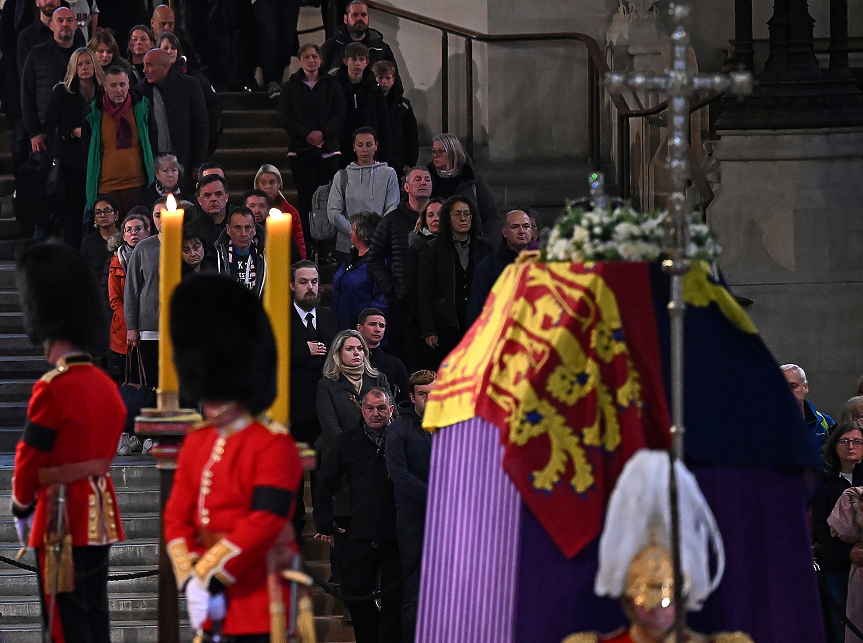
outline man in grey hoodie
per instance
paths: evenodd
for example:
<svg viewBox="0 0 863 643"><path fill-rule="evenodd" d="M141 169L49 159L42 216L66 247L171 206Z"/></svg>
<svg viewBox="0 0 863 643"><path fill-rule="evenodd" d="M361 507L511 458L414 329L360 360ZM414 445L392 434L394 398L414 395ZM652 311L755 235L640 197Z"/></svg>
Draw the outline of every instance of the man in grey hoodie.
<svg viewBox="0 0 863 643"><path fill-rule="evenodd" d="M342 172L346 173L347 181L334 180L328 198L328 219L338 231L336 239L336 257L339 264L347 263L351 246L351 224L348 218L355 213L365 211L375 212L383 216L398 206L400 198L397 175L395 171L384 163L376 162L375 155L377 151L378 139L376 132L371 127L363 127L356 130L353 135L354 147L358 160L349 164Z"/></svg>

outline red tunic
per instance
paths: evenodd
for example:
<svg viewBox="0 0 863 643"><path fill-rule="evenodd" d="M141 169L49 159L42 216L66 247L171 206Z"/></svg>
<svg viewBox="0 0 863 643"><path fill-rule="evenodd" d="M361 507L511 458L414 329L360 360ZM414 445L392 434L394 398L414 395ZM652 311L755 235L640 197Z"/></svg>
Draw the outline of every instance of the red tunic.
<svg viewBox="0 0 863 643"><path fill-rule="evenodd" d="M179 587L183 588L193 573L214 592L225 586L228 609L222 630L227 635L257 634L270 632L269 603L266 580L266 555L284 529L291 514L302 475L302 466L298 450L284 427L252 422L237 432L206 426L190 433L184 441L178 461L172 490L164 515L165 537Z"/></svg>
<svg viewBox="0 0 863 643"><path fill-rule="evenodd" d="M127 411L114 381L86 358L71 356L60 361L57 368L44 375L34 386L29 405L23 435L17 446L12 491L13 506L16 513L24 513L36 502L34 521L29 545L38 548L43 547L48 509L45 497L48 487L39 483L39 470L98 460L111 460L115 455L119 439L124 428ZM103 545L120 542L124 536L112 480L109 473L103 476L90 476L67 483L67 509L69 528L74 546ZM74 467L66 466L65 471L74 471Z"/></svg>

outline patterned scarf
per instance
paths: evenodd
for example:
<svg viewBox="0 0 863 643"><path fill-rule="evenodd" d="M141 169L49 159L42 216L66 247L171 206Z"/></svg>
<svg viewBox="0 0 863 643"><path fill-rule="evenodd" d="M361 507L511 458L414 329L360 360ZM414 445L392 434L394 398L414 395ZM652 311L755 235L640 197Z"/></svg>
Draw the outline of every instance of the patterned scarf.
<svg viewBox="0 0 863 643"><path fill-rule="evenodd" d="M116 149L129 149L132 145L132 129L128 117L131 111L131 95L128 93L124 102L118 106L111 101L106 92L103 96L103 106L109 116L114 119L116 131Z"/></svg>

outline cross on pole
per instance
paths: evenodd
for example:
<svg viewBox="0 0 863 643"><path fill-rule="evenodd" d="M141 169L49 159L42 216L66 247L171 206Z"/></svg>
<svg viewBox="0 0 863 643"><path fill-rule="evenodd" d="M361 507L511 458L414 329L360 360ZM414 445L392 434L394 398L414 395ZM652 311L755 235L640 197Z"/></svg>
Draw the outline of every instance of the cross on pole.
<svg viewBox="0 0 863 643"><path fill-rule="evenodd" d="M683 457L683 308L681 276L688 271L687 247L690 239L689 228L692 213L687 203L685 192L690 168L688 156L690 123L689 105L691 97L700 90L728 91L741 97L751 93L753 81L751 73L740 71L729 74L697 74L688 66L688 50L690 39L686 24L690 14L689 6L671 3L669 10L676 26L672 35L673 49L673 66L662 75L609 73L605 80L610 91L619 93L626 85L635 91L662 90L668 95L668 167L672 180L672 193L670 197L669 212L665 222L666 234L666 251L670 259L663 264L664 270L672 276L672 298L669 304L669 313L671 318L672 412L673 424L671 428L675 457Z"/></svg>
<svg viewBox="0 0 863 643"><path fill-rule="evenodd" d="M682 278L691 266L686 252L690 237L691 211L687 203L685 191L690 168L688 157L690 122L690 99L697 91L705 89L730 92L740 97L751 93L753 81L751 73L739 71L728 75L716 74L697 74L688 66L688 50L690 39L686 24L690 14L689 6L672 3L668 8L676 26L672 34L673 50L672 68L661 75L650 75L639 73L628 75L613 73L607 75L606 82L610 91L619 92L626 86L636 91L661 90L668 95L668 166L672 180L672 191L668 215L665 221L665 250L670 258L662 263L664 271L671 276L671 299L668 305L670 320L672 426L671 431L673 446L670 465L669 497L671 512L671 543L674 571L674 603L676 610L674 629L676 642L686 640L686 614L683 585L675 461L684 456L684 388L683 383L684 321L685 303L683 299Z"/></svg>

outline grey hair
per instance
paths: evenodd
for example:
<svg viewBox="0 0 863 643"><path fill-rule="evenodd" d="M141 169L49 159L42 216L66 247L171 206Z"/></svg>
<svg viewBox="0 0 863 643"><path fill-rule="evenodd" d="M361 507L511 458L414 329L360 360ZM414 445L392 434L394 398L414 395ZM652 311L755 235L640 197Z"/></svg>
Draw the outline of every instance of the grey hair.
<svg viewBox="0 0 863 643"><path fill-rule="evenodd" d="M846 401L841 408L839 422L841 423L855 421L863 418L863 396L855 396Z"/></svg>
<svg viewBox="0 0 863 643"><path fill-rule="evenodd" d="M448 133L441 133L433 138L433 141L439 142L443 147L445 151L450 165L453 170L460 170L465 165L471 163L471 159L458 139L455 135Z"/></svg>
<svg viewBox="0 0 863 643"><path fill-rule="evenodd" d="M373 394L380 397L385 397L385 398L390 406L394 406L394 401L390 392L387 388L381 387L373 387L366 392L361 401L362 404L368 396Z"/></svg>
<svg viewBox="0 0 863 643"><path fill-rule="evenodd" d="M796 371L799 375L802 380L803 384L808 384L805 372L801 367L793 363L783 364L780 368L783 372Z"/></svg>
<svg viewBox="0 0 863 643"><path fill-rule="evenodd" d="M365 374L375 378L378 376L378 372L370 363L370 353L367 343L361 334L356 330L351 329L339 332L335 337L328 352L323 369L323 376L337 382L342 374L343 365L341 361L340 352L348 338L354 338L360 341L365 357L364 363L365 369Z"/></svg>

